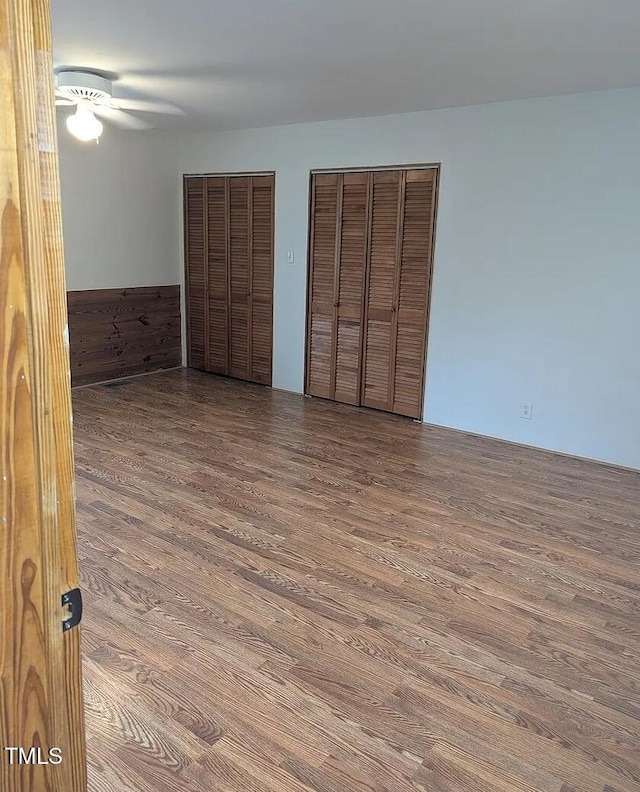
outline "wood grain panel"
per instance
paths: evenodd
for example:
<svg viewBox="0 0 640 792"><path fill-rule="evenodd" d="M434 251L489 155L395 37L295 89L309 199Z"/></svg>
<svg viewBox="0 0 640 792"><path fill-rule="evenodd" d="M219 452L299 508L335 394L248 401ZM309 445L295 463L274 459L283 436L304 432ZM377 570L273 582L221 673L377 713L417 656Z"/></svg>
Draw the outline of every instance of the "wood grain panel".
<svg viewBox="0 0 640 792"><path fill-rule="evenodd" d="M640 585L640 474L408 421L398 417L183 370L140 377L125 388L93 387L74 391L81 566L86 599L85 636L91 790L105 792L512 792L637 792L640 787L640 691L638 684Z"/></svg>
<svg viewBox="0 0 640 792"><path fill-rule="evenodd" d="M68 322L58 153L54 147L40 145L39 157L45 256L47 276L48 347L46 355L54 398L52 411L56 466L56 499L58 523L58 560L60 568L59 592L68 592L80 587L76 522L75 486L69 352L65 341ZM87 778L84 706L81 659L81 642L82 628L81 624L63 634L64 688L57 691L58 709L56 715L59 746L62 752L64 767L58 766L57 778L60 789L70 792L85 792ZM36 2L34 18L33 44L36 52L36 77L38 105L38 139L45 140L56 136L55 98L50 78L53 67L51 27L48 2Z"/></svg>
<svg viewBox="0 0 640 792"><path fill-rule="evenodd" d="M72 385L82 385L99 381L118 378L181 365L180 286L169 286L77 291L67 292L68 303Z"/></svg>
<svg viewBox="0 0 640 792"><path fill-rule="evenodd" d="M0 117L0 389L0 752L0 788L5 792L84 792L86 782L78 633L67 641L62 629L64 584L77 578L70 397L69 362L65 341L66 316L63 249L51 50L50 9L47 0L0 0L0 92L3 96ZM26 766L5 749L20 746L28 754L42 752ZM57 746L63 753L63 765L48 764L49 750Z"/></svg>

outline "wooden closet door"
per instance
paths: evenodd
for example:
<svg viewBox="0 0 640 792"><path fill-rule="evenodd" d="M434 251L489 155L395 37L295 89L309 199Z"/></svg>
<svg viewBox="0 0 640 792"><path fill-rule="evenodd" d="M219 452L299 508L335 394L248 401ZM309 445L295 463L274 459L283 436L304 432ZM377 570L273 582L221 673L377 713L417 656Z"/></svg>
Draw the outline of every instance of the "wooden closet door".
<svg viewBox="0 0 640 792"><path fill-rule="evenodd" d="M206 341L208 333L206 302L206 282L207 278L206 265L206 180L201 177L187 177L184 182L185 241L186 269L187 343L188 366L205 370L206 366Z"/></svg>
<svg viewBox="0 0 640 792"><path fill-rule="evenodd" d="M250 230L250 200L249 177L233 177L228 179L229 209L229 240L228 253L230 290L229 353L229 374L233 377L247 380L251 379L250 362L250 334L249 330L250 264L251 249Z"/></svg>
<svg viewBox="0 0 640 792"><path fill-rule="evenodd" d="M188 366L271 385L273 280L274 175L250 177L185 177L185 249L187 294Z"/></svg>
<svg viewBox="0 0 640 792"><path fill-rule="evenodd" d="M311 395L333 399L334 387L334 374L335 324L337 309L335 292L337 223L339 215L339 195L341 200L341 174L314 174L312 178L309 292L308 305L306 392Z"/></svg>
<svg viewBox="0 0 640 792"><path fill-rule="evenodd" d="M416 418L421 417L431 272L431 258L437 174L437 169L427 169L321 174L312 176L309 293L307 339L307 393L344 402L394 412Z"/></svg>
<svg viewBox="0 0 640 792"><path fill-rule="evenodd" d="M338 259L335 274L335 293L337 305L334 331L333 392L331 397L338 401L356 405L360 404L361 352L364 288L367 254L368 173L347 173L340 176L341 193L339 197L340 212L338 226Z"/></svg>
<svg viewBox="0 0 640 792"><path fill-rule="evenodd" d="M422 413L430 289L431 285L432 251L437 173L436 169L406 171L405 180L401 248L397 288L397 308L393 343L392 412L420 419Z"/></svg>
<svg viewBox="0 0 640 792"><path fill-rule="evenodd" d="M437 169L416 170L373 173L369 265L366 304L366 322L364 348L364 373L362 404L419 419L422 413L429 299L431 279L432 245Z"/></svg>
<svg viewBox="0 0 640 792"><path fill-rule="evenodd" d="M229 320L228 303L227 229L227 180L223 177L210 177L206 179L207 189L207 234L208 298L207 302L208 326L208 346L206 358L206 369L211 372L224 375L228 374L229 366L229 358L228 349L229 341L228 324Z"/></svg>
<svg viewBox="0 0 640 792"><path fill-rule="evenodd" d="M274 194L275 178L271 175L250 177L251 236L250 255L250 314L249 318L250 338L250 380L270 386L272 375L273 276Z"/></svg>
<svg viewBox="0 0 640 792"><path fill-rule="evenodd" d="M308 329L307 378L307 393L351 404L359 404L360 394L362 322L363 318L363 294L366 265L368 177L366 173L315 174L312 181L312 219L310 289Z"/></svg>
<svg viewBox="0 0 640 792"><path fill-rule="evenodd" d="M365 312L364 367L361 403L366 406L384 410L392 410L393 361L392 357L397 301L396 293L400 255L399 242L402 233L404 182L404 174L400 171L381 171L371 173L370 243Z"/></svg>

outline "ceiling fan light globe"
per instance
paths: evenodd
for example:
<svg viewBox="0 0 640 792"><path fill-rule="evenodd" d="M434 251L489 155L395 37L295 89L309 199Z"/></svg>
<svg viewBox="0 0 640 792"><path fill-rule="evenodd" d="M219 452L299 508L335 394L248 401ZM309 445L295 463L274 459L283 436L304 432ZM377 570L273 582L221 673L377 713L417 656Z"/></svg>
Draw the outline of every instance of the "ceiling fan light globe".
<svg viewBox="0 0 640 792"><path fill-rule="evenodd" d="M78 110L67 118L66 123L68 131L77 139L85 142L98 139L103 131L103 125L91 110L78 108Z"/></svg>

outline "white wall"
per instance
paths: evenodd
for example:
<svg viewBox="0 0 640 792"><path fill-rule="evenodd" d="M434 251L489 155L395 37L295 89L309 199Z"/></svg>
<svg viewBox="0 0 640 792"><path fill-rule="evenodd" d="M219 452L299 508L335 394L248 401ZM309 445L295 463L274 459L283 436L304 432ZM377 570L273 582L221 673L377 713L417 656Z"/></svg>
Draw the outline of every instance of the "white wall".
<svg viewBox="0 0 640 792"><path fill-rule="evenodd" d="M79 142L70 136L61 120L58 128L67 285L68 290L165 285L179 283L181 267L175 256L176 221L175 210L175 194L179 184L174 163L175 147L170 137L154 132L120 131L106 125L99 144Z"/></svg>
<svg viewBox="0 0 640 792"><path fill-rule="evenodd" d="M424 418L429 422L640 468L640 90L632 89L384 117L298 125L183 137L180 144L178 172L276 170L276 232L274 386L299 392L303 390L308 189L310 168L442 162ZM533 421L518 417L522 400L534 401ZM286 250L296 251L296 264L286 264ZM177 192L173 212L179 217Z"/></svg>

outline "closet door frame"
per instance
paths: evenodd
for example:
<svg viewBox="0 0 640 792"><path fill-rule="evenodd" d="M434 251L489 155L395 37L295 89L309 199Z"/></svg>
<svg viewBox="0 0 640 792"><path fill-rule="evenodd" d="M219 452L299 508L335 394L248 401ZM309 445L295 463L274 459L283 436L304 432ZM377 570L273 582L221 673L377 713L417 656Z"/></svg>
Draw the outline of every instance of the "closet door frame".
<svg viewBox="0 0 640 792"><path fill-rule="evenodd" d="M369 174L384 171L402 171L402 199L399 204L398 217L398 228L393 301L395 308L392 326L392 359L395 368L397 338L399 294L401 271L402 239L404 195L407 171L428 170L434 171L434 197L431 212L431 240L427 273L426 320L421 369L420 396L420 419L413 419L422 423L424 412L426 371L433 285L433 275L435 255L438 207L442 162L375 166L356 166L348 168L316 168L309 171L308 204L307 287L304 385L305 395L309 395L309 374L310 370L312 257L314 241L315 194L313 188L314 175L323 174L334 174L339 175L362 172ZM360 372L359 401L362 406L364 388L366 331L368 318L368 301L373 211L373 178L368 179L366 217L366 264L363 288L362 320L360 334L360 353L359 368ZM335 395L335 360L336 350L332 348L331 385ZM394 381L390 376L389 387L389 399L392 406ZM334 341L336 336L337 309L334 309ZM336 259L336 280L339 275L339 264ZM341 220L337 215L337 224Z"/></svg>
<svg viewBox="0 0 640 792"><path fill-rule="evenodd" d="M189 267L188 244L187 180L199 178L202 182L204 215L203 219L205 260L204 283L205 371L210 367L209 307L208 214L208 178L225 178L225 230L226 252L227 308L227 376L229 376L231 356L231 266L231 246L230 227L231 223L230 178L243 177L248 179L247 201L248 263L247 328L247 356L250 377L252 374L252 335L251 331L252 313L251 281L252 277L252 233L251 235L253 177L273 177L273 195L271 239L271 282L272 288L271 311L271 363L273 367L273 321L275 261L275 211L276 171L252 171L250 172L216 172L183 174L183 227L184 285L184 306L187 367L191 367L190 318Z"/></svg>
<svg viewBox="0 0 640 792"><path fill-rule="evenodd" d="M313 220L315 211L315 194L313 188L313 180L314 172L310 170L308 181L307 206L308 206L307 223L307 257L306 276L305 317L304 367L303 378L303 392L306 397L310 397L309 390L310 364L311 322L312 259L314 242L314 224Z"/></svg>

